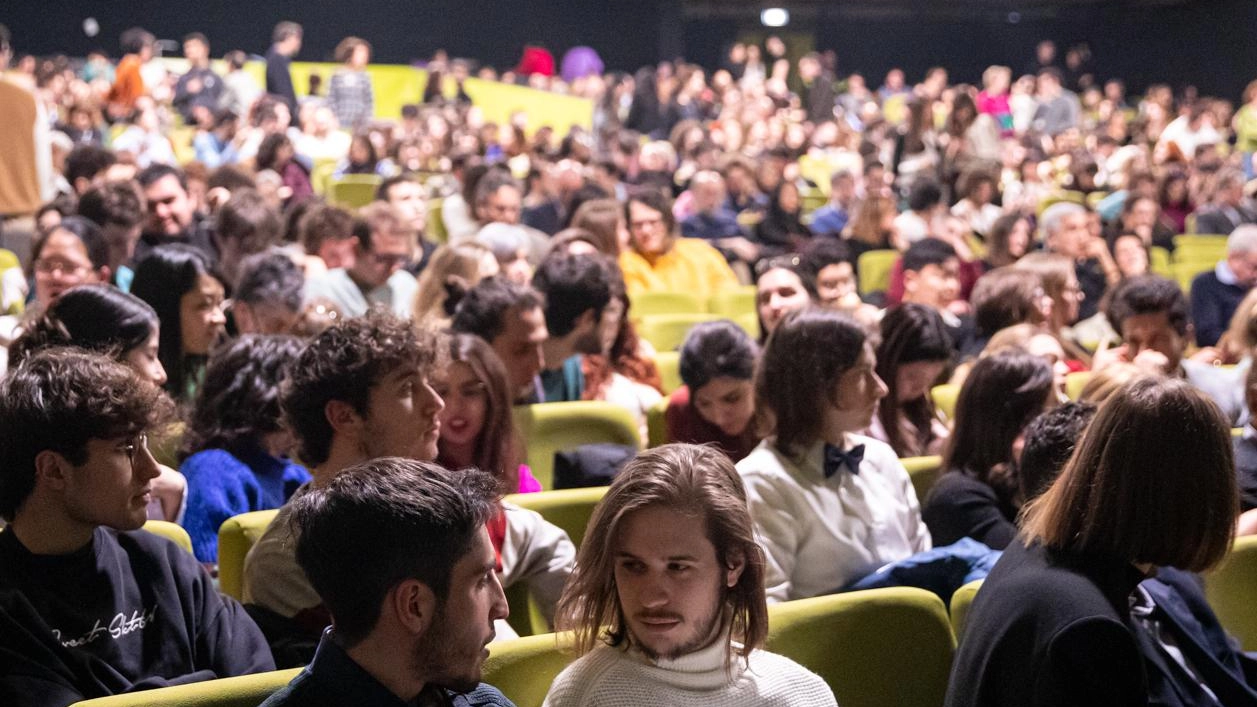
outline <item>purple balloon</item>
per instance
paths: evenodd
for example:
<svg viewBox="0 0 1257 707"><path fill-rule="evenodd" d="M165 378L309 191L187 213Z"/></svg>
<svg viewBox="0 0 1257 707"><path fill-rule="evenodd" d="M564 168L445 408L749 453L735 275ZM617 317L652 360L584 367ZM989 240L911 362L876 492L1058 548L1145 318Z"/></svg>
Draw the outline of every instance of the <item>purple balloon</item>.
<svg viewBox="0 0 1257 707"><path fill-rule="evenodd" d="M578 46L570 49L565 53L561 63L561 75L564 81L570 83L580 78L592 75L600 75L604 69L604 64L595 50L587 46Z"/></svg>

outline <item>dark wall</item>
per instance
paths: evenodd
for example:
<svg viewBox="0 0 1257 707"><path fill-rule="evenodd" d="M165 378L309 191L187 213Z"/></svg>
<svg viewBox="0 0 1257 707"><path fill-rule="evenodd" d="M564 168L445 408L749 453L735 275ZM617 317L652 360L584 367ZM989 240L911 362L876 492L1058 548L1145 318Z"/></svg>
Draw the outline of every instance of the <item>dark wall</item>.
<svg viewBox="0 0 1257 707"><path fill-rule="evenodd" d="M306 25L306 46L299 59L324 60L342 37L354 33L372 41L379 61L404 62L427 57L438 47L501 67L514 65L525 42L542 42L559 56L575 43L595 46L610 68L630 70L681 50L689 58L709 66L718 64L724 47L744 29L758 28L753 22L684 20L678 10L680 0L343 0L262 0L251 3L229 0L0 0L0 21L11 27L18 52L82 54L100 46L116 54L118 33L129 26L141 24L163 38L177 38L196 29L209 34L217 56L234 47L262 54L275 21L290 18ZM1019 71L1029 63L1036 40L1049 36L1064 44L1085 40L1091 44L1100 74L1122 76L1136 89L1156 80L1197 84L1203 92L1236 97L1249 80L1257 77L1257 44L1249 36L1257 26L1257 3L1252 0L1198 0L1185 7L1136 9L1117 1L1060 12L1054 19L1008 23L1003 12L959 20L823 20L795 30L816 28L815 46L837 50L842 71L865 71L874 85L891 65L903 66L915 80L932 64L950 67L954 81L977 81L984 66L1001 62ZM93 39L83 35L82 20L90 16L100 21L101 34Z"/></svg>

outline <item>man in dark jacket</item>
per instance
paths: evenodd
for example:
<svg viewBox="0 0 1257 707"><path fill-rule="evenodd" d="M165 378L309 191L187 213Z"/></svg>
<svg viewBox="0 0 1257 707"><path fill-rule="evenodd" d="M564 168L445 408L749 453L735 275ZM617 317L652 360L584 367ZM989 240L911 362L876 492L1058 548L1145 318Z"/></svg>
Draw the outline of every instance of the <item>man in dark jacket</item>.
<svg viewBox="0 0 1257 707"><path fill-rule="evenodd" d="M273 43L266 55L266 92L279 98L287 104L292 115L297 115L297 101L290 71L291 58L299 52L302 44L303 27L295 22L285 21L277 24L273 32Z"/></svg>
<svg viewBox="0 0 1257 707"><path fill-rule="evenodd" d="M128 367L98 355L64 349L37 353L10 372L0 392L0 514L10 523L0 535L0 703L10 707L59 707L92 698L272 670L275 664L260 631L236 601L219 595L200 563L173 543L141 530L159 467L146 446L146 433L166 424L173 406L155 385L139 379Z"/></svg>

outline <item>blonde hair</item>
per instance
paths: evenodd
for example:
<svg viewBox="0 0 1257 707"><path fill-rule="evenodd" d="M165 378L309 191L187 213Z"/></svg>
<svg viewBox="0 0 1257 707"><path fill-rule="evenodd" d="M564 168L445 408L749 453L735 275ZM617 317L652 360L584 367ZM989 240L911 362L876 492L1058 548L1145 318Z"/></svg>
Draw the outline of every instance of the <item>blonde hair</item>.
<svg viewBox="0 0 1257 707"><path fill-rule="evenodd" d="M447 311L446 304L451 291L465 292L475 286L481 278L481 264L488 258L493 258L493 252L483 245L475 242L465 242L460 244L441 246L436 250L418 280L418 287L412 307L412 319L417 322L423 322L428 320L447 321L452 313Z"/></svg>

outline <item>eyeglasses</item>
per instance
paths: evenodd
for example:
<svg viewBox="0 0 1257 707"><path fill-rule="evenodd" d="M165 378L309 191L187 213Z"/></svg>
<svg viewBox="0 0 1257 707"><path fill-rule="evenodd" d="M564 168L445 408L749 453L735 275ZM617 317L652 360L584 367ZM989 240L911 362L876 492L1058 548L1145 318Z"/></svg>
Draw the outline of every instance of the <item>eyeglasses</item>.
<svg viewBox="0 0 1257 707"><path fill-rule="evenodd" d="M383 267L402 267L410 260L410 256L403 254L385 254L371 253L372 262L378 266Z"/></svg>
<svg viewBox="0 0 1257 707"><path fill-rule="evenodd" d="M50 274L60 271L63 275L79 275L87 271L90 266L72 263L64 260L54 259L38 259L33 264L34 270L39 273Z"/></svg>

